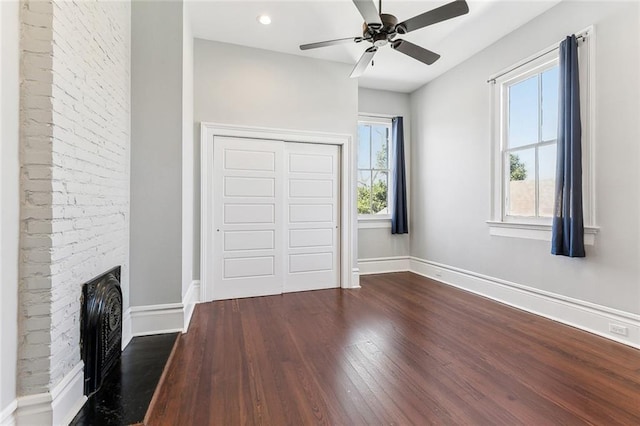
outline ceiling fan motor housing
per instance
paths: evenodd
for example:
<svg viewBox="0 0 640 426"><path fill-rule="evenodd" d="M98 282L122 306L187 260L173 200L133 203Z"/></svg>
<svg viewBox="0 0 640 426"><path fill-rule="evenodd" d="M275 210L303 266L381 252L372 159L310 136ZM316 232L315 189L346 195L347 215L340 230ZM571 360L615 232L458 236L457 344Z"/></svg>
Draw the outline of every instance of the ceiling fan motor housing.
<svg viewBox="0 0 640 426"><path fill-rule="evenodd" d="M395 37L396 33L396 27L398 20L394 15L388 14L380 14L380 19L382 22L382 27L368 25L365 21L363 25L363 35L364 39L369 40L377 47L380 47L385 45Z"/></svg>

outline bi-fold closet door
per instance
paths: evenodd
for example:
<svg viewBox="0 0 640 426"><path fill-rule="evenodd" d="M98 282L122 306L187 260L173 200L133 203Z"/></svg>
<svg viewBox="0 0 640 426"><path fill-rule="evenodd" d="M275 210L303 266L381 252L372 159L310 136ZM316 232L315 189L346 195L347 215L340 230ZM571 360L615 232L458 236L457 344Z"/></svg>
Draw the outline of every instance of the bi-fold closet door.
<svg viewBox="0 0 640 426"><path fill-rule="evenodd" d="M339 238L339 146L215 136L214 140L213 179L213 300L258 296L287 292L340 287Z"/></svg>

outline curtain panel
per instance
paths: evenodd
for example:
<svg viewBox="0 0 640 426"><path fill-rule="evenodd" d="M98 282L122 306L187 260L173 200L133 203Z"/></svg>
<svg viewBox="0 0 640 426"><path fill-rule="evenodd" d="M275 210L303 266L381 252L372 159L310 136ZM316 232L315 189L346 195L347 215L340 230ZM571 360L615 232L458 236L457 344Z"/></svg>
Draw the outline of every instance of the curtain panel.
<svg viewBox="0 0 640 426"><path fill-rule="evenodd" d="M407 206L404 145L403 117L396 117L392 119L392 141L395 151L393 169L393 202L391 230L392 234L408 234Z"/></svg>
<svg viewBox="0 0 640 426"><path fill-rule="evenodd" d="M579 76L578 63L578 45L575 35L571 35L561 42L559 49L559 107L556 180L554 214L552 225L552 242L551 253L555 255L562 255L572 257L585 257L582 194L582 161Z"/></svg>

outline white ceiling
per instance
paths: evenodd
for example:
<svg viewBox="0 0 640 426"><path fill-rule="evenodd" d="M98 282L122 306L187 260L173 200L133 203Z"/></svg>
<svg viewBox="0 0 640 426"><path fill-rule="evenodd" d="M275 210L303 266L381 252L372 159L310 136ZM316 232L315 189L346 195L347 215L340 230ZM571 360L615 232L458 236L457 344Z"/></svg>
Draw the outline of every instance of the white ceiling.
<svg viewBox="0 0 640 426"><path fill-rule="evenodd" d="M187 0L188 9L195 37L304 56L347 63L355 65L368 43L338 45L301 52L298 45L340 38L361 36L363 19L351 0L248 1L244 0L210 1ZM374 59L374 67L370 66L359 79L359 86L364 87L402 92L411 92L448 70L558 3L561 0L468 0L470 10L468 14L415 31L400 37L436 52L442 56L434 65L427 66L387 46L379 50ZM383 0L383 12L393 14L401 21L445 4L450 1ZM262 14L268 14L272 19L271 25L266 26L259 23L256 18Z"/></svg>

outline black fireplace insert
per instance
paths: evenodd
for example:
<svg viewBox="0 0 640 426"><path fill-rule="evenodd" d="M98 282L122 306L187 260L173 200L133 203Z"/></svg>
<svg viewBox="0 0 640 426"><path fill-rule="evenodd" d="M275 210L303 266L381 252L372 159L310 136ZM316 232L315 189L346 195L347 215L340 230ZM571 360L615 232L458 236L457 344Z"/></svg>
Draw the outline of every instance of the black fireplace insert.
<svg viewBox="0 0 640 426"><path fill-rule="evenodd" d="M123 305L120 285L121 267L117 266L83 285L81 302L82 306L81 317L81 356L84 362L84 394L89 395L98 390L104 378L121 356Z"/></svg>

